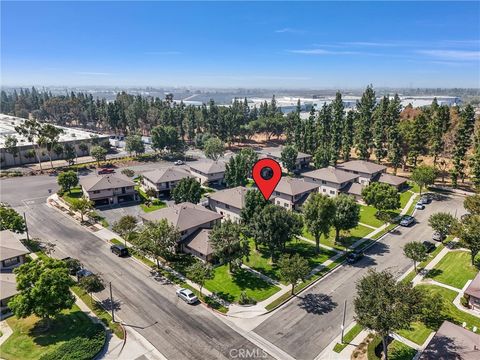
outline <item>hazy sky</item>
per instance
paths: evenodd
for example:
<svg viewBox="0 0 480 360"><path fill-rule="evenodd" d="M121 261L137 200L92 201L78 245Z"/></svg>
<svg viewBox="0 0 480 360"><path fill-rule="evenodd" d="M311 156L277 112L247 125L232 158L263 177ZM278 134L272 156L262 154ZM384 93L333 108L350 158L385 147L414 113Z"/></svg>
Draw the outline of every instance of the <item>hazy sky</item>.
<svg viewBox="0 0 480 360"><path fill-rule="evenodd" d="M480 2L245 2L241 3L211 2L14 2L1 1L1 65L3 85L147 85L227 87L344 88L363 87L371 82L374 86L421 87L480 87Z"/></svg>

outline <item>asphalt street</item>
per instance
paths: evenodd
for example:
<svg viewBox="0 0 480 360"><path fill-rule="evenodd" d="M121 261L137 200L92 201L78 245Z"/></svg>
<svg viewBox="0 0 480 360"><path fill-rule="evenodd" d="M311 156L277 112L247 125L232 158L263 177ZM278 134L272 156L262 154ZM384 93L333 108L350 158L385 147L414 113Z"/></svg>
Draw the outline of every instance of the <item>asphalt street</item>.
<svg viewBox="0 0 480 360"><path fill-rule="evenodd" d="M112 282L114 298L118 316L124 323L133 328L141 334L169 359L229 359L238 357L240 348L261 358L270 358L264 352L244 337L233 330L202 305L191 306L178 299L175 293L176 288L151 276L149 269L130 258L125 259L116 257L111 253L107 244L54 209L47 206L45 202L48 195L48 187L55 191L55 177L38 176L0 180L1 200L9 203L20 212L26 212L30 235L55 243L56 247L53 256L60 258L67 256L78 258L89 270L101 274L106 283ZM99 299L109 304L107 291L98 294Z"/></svg>
<svg viewBox="0 0 480 360"><path fill-rule="evenodd" d="M354 317L353 302L355 295L355 284L372 268L379 271L387 269L397 277L406 272L413 263L403 255L403 248L406 242L431 240L432 231L428 224L428 217L433 213L441 211L451 213L460 216L465 213L463 206L463 198L455 196L442 196L442 199L427 205L425 210L418 210L415 215L418 223L408 228L399 227L399 234L389 234L366 252L366 257L354 264L341 267L295 299L279 309L270 317L254 329L256 333L297 359L306 360L313 359L324 350L326 346L340 334L344 305L347 299L346 327L352 322Z"/></svg>

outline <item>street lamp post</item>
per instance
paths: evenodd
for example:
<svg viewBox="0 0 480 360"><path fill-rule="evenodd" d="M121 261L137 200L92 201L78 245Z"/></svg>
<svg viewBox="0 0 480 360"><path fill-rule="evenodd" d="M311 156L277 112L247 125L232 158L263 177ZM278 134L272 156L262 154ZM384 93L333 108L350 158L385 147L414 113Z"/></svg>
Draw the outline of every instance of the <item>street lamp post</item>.
<svg viewBox="0 0 480 360"><path fill-rule="evenodd" d="M26 217L26 213L24 212L23 214L25 226L26 231L27 241L29 241L29 235L27 222Z"/></svg>
<svg viewBox="0 0 480 360"><path fill-rule="evenodd" d="M112 322L115 322L114 305L113 298L112 288L112 284L113 283L109 282L110 294L110 299L111 305L110 303L111 309Z"/></svg>
<svg viewBox="0 0 480 360"><path fill-rule="evenodd" d="M344 305L343 318L341 328L341 342L343 345L344 341L344 332L345 324L346 310L347 300L345 299Z"/></svg>

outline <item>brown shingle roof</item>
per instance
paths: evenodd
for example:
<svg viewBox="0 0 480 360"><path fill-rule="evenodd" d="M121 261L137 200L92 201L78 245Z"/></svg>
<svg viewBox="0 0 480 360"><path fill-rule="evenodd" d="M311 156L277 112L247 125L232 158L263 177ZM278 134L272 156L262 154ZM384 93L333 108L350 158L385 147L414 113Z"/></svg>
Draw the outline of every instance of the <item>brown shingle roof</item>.
<svg viewBox="0 0 480 360"><path fill-rule="evenodd" d="M183 244L205 256L212 255L213 251L212 247L209 241L209 237L211 230L209 229L200 229L193 234L189 237L187 239Z"/></svg>
<svg viewBox="0 0 480 360"><path fill-rule="evenodd" d="M350 183L341 189L342 192L345 192L352 195L356 195L361 196L362 190L363 190L363 186L359 183Z"/></svg>
<svg viewBox="0 0 480 360"><path fill-rule="evenodd" d="M480 298L480 274L479 272L464 292L465 294L478 298Z"/></svg>
<svg viewBox="0 0 480 360"><path fill-rule="evenodd" d="M281 159L281 153L283 149L283 146L279 146L277 147L266 147L260 150L260 153L264 155L273 157L277 159ZM298 152L297 159L297 160L312 157L312 155L306 153L300 152Z"/></svg>
<svg viewBox="0 0 480 360"><path fill-rule="evenodd" d="M397 176L390 174L385 173L381 173L378 178L377 181L383 183L389 184L397 187L407 182L407 179L402 177Z"/></svg>
<svg viewBox="0 0 480 360"><path fill-rule="evenodd" d="M244 187L239 186L237 187L223 190L212 193L209 196L210 199L232 206L239 209L243 209L245 202L245 197L248 189Z"/></svg>
<svg viewBox="0 0 480 360"><path fill-rule="evenodd" d="M293 196L317 189L321 185L305 181L302 179L287 177L282 177L274 191Z"/></svg>
<svg viewBox="0 0 480 360"><path fill-rule="evenodd" d="M448 321L444 321L419 358L421 360L475 360L480 359L480 335L479 335L452 323Z"/></svg>
<svg viewBox="0 0 480 360"><path fill-rule="evenodd" d="M154 169L156 170L146 172L141 175L150 181L155 184L166 182L178 181L184 178L192 176L185 170L179 168L169 167L168 168Z"/></svg>
<svg viewBox="0 0 480 360"><path fill-rule="evenodd" d="M225 172L226 167L226 163L222 161L204 160L202 161L196 162L189 165L191 170L195 171L195 170L204 174L212 174Z"/></svg>
<svg viewBox="0 0 480 360"><path fill-rule="evenodd" d="M205 207L187 202L177 204L170 207L160 209L149 213L141 214L140 217L146 221L158 221L162 219L167 219L172 225L177 227L179 231L184 231L201 225L210 223L212 221L217 220L222 218L222 215L207 209Z"/></svg>
<svg viewBox="0 0 480 360"><path fill-rule="evenodd" d="M358 175L331 167L327 167L304 173L303 176L313 178L318 180L322 180L339 184L350 181L354 181L358 176Z"/></svg>
<svg viewBox="0 0 480 360"><path fill-rule="evenodd" d="M386 169L386 166L363 160L354 160L339 164L337 166L338 168L350 171L355 171L363 173L372 174L382 171Z"/></svg>
<svg viewBox="0 0 480 360"><path fill-rule="evenodd" d="M116 188L124 187L135 186L134 182L126 177L121 175L103 175L105 176L97 175L93 175L80 178L80 184L86 192L93 191L106 190Z"/></svg>
<svg viewBox="0 0 480 360"><path fill-rule="evenodd" d="M19 292L16 288L16 275L12 273L0 273L0 300L7 299L15 295Z"/></svg>
<svg viewBox="0 0 480 360"><path fill-rule="evenodd" d="M17 237L17 235L9 230L4 230L0 232L0 261L23 255L30 253L30 252L21 242Z"/></svg>

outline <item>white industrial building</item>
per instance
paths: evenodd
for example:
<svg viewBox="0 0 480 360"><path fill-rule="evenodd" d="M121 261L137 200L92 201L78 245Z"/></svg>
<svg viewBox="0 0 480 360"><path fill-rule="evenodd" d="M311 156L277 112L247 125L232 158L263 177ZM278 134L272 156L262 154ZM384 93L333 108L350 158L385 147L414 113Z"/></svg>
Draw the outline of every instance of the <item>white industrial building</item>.
<svg viewBox="0 0 480 360"><path fill-rule="evenodd" d="M34 145L27 139L16 132L14 127L21 125L25 119L3 114L0 114L0 159L2 168L38 162L37 157L25 157L26 153L34 149ZM91 146L93 137L98 137L99 142L108 141L109 135L101 135L82 130L64 127L57 126L65 131L59 137L59 143L63 145L68 144L74 146L78 157L88 155ZM17 147L19 151L15 158L5 150L5 141L8 136L13 136L17 138ZM39 148L37 153L42 161L50 161L46 149ZM85 143L88 147L88 151L84 152L79 147L79 143ZM52 152L52 160L63 159L63 154L59 156Z"/></svg>

